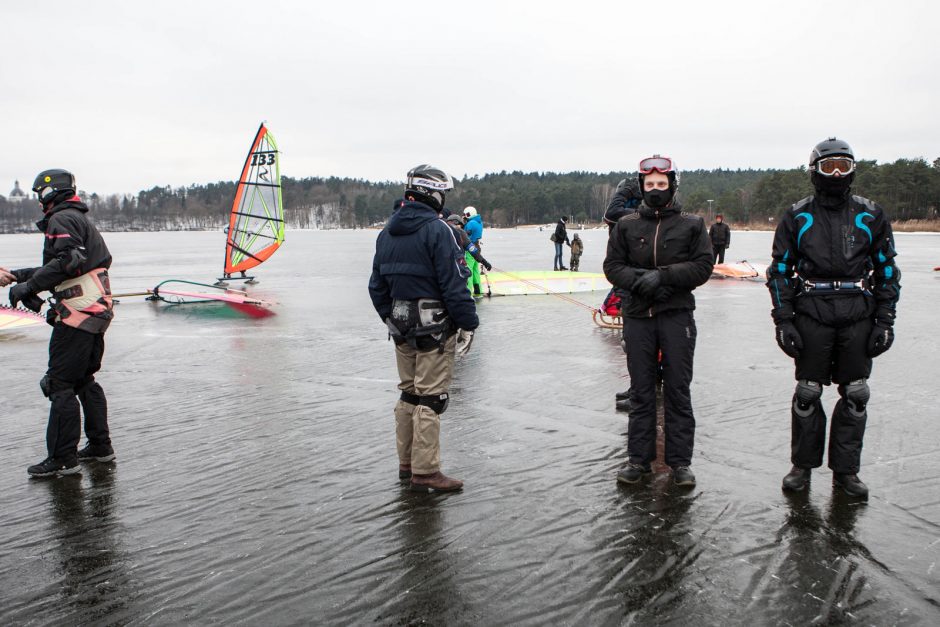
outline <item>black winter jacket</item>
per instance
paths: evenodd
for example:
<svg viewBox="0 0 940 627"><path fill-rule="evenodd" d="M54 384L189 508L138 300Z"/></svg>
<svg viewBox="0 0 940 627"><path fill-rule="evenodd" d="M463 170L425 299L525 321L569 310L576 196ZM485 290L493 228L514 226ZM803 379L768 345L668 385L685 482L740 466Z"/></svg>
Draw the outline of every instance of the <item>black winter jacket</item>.
<svg viewBox="0 0 940 627"><path fill-rule="evenodd" d="M570 245L570 242L567 235L566 226L562 220L558 220L554 234L555 239L555 243L566 243Z"/></svg>
<svg viewBox="0 0 940 627"><path fill-rule="evenodd" d="M709 234L713 249L720 247L726 248L730 246L731 232L730 227L723 222L717 222L709 228Z"/></svg>
<svg viewBox="0 0 940 627"><path fill-rule="evenodd" d="M812 195L796 203L781 218L775 232L771 264L767 270L767 282L773 305L772 314L775 322L792 319L795 313L805 314L825 324L837 325L873 316L889 326L893 322L900 293L900 271L894 263L896 254L890 222L880 206L863 197L853 195L840 205L832 208L821 206ZM808 292L803 289L803 280L856 280L864 279L870 287L863 292L848 290L835 293Z"/></svg>
<svg viewBox="0 0 940 627"><path fill-rule="evenodd" d="M87 217L88 208L77 195L52 207L36 225L45 235L42 258L43 266L13 270L18 282L26 282L33 293L52 290L63 281L75 278L97 268L111 268L112 257L101 235Z"/></svg>
<svg viewBox="0 0 940 627"><path fill-rule="evenodd" d="M474 301L467 287L468 270L464 257L451 229L430 206L414 201L398 201L398 207L378 237L369 286L370 297L379 316L384 322L391 314L393 300L415 300L421 298L439 299L458 328L474 331L479 324Z"/></svg>
<svg viewBox="0 0 940 627"><path fill-rule="evenodd" d="M713 266L713 253L704 223L701 217L683 213L677 202L657 211L642 204L636 213L623 217L618 221L609 238L607 252L603 267L606 277L625 297L622 305L623 315L630 317L651 317L662 311L680 309L692 310L696 306L691 291L709 279ZM662 285L673 289L671 295L664 300L657 302L646 300L631 291L638 269L655 269L661 270Z"/></svg>

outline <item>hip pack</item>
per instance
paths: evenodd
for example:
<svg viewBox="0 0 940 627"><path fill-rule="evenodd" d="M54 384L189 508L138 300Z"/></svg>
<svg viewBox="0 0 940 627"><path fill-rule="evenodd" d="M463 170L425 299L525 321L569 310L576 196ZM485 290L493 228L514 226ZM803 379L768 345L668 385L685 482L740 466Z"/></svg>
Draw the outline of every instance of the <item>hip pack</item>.
<svg viewBox="0 0 940 627"><path fill-rule="evenodd" d="M393 303L391 316L386 321L391 339L398 345L405 343L417 350L423 351L437 348L441 353L447 340L455 331L454 326L441 302L433 299L401 300L395 299Z"/></svg>
<svg viewBox="0 0 940 627"><path fill-rule="evenodd" d="M96 268L74 279L67 280L55 287L51 304L60 321L64 324L91 333L100 334L105 332L113 317L111 292L108 271L104 268Z"/></svg>

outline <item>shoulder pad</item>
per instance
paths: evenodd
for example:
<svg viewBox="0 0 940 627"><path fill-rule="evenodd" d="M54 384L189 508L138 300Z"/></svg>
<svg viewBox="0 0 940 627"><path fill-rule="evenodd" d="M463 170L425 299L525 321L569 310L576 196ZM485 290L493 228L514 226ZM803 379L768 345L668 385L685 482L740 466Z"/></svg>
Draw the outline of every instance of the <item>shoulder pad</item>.
<svg viewBox="0 0 940 627"><path fill-rule="evenodd" d="M814 196L809 196L805 198L792 205L791 210L794 212L802 210L814 200Z"/></svg>
<svg viewBox="0 0 940 627"><path fill-rule="evenodd" d="M869 199L861 196L856 195L852 195L852 200L858 204L871 211L875 211L881 209L878 205Z"/></svg>

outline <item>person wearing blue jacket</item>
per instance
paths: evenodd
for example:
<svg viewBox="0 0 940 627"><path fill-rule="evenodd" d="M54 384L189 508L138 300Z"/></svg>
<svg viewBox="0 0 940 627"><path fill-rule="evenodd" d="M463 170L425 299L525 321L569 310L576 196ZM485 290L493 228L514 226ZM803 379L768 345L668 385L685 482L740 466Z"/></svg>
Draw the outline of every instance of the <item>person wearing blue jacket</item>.
<svg viewBox="0 0 940 627"><path fill-rule="evenodd" d="M478 215L476 208L469 206L464 209L463 215L465 222L464 228L469 238L471 244L475 245L478 249L481 248L481 240L483 232L483 225L481 216ZM468 287L474 296L482 296L481 290L480 265L476 259L468 252L464 255L471 275L468 281Z"/></svg>
<svg viewBox="0 0 940 627"><path fill-rule="evenodd" d="M390 337L394 340L401 395L394 409L399 461L399 479L410 480L411 490L419 492L448 492L462 489L463 481L446 477L440 470L440 415L447 409L457 344L468 346L479 323L474 301L465 287L469 272L461 249L451 229L439 216L444 204L444 193L454 188L453 179L440 169L423 163L409 171L403 200L397 202L395 211L378 237L369 285L369 292L375 309L388 328Z"/></svg>

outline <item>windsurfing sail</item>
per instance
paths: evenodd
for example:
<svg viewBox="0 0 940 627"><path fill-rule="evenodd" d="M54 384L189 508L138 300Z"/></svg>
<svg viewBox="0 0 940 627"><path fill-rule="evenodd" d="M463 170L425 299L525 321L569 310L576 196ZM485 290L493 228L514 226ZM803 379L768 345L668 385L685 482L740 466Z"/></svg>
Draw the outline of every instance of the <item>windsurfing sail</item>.
<svg viewBox="0 0 940 627"><path fill-rule="evenodd" d="M278 249L285 239L284 216L282 200L279 153L275 140L263 122L259 128L253 141L237 184L228 227L223 279L230 279L233 273L241 273L244 279L246 271L265 261Z"/></svg>
<svg viewBox="0 0 940 627"><path fill-rule="evenodd" d="M570 271L527 271L511 272L495 271L486 273L489 290L493 296L549 294L561 294L609 290L611 286L603 273L574 272Z"/></svg>
<svg viewBox="0 0 940 627"><path fill-rule="evenodd" d="M715 264L712 273L712 278L726 278L745 279L759 281L763 280L766 268L764 264L753 264L745 260L735 263Z"/></svg>
<svg viewBox="0 0 940 627"><path fill-rule="evenodd" d="M21 308L13 308L0 305L0 331L16 329L40 325L45 323L45 319L43 316Z"/></svg>

